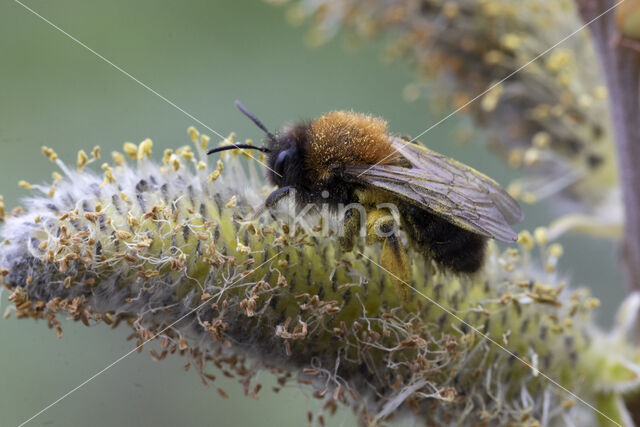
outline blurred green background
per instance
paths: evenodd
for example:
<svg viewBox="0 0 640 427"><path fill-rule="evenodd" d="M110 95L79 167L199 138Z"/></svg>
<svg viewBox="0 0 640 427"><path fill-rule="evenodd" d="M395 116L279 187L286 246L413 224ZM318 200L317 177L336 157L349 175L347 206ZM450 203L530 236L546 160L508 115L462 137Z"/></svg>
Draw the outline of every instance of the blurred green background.
<svg viewBox="0 0 640 427"><path fill-rule="evenodd" d="M293 28L286 22L284 11L259 1L204 0L183 2L150 0L101 2L70 0L29 0L27 5L221 134L235 131L240 138L260 139L260 132L232 106L235 99L240 99L272 129L286 121L313 117L332 109L352 109L385 117L393 132L416 135L441 117L429 113L426 101L408 103L402 100L402 88L413 79L410 70L402 63L386 65L380 60L382 43L349 49L342 38L311 50L304 42L305 28ZM27 193L16 186L19 179L37 183L49 180L54 167L39 153L42 145L54 147L65 161L74 164L77 150L101 144L105 156L126 141L138 142L147 137L154 139L154 157L159 158L164 149L187 143L186 127L194 125L204 132L204 128L11 0L0 3L0 191L10 209ZM273 380L266 373L260 377L265 386L258 401L242 396L241 387L232 380L220 379L207 390L194 372L183 372L184 359L176 356L155 363L145 351L130 356L34 420L31 425L77 426L274 425L306 425L306 411L319 407L306 390L291 385L277 395L270 391ZM128 329L112 330L103 325L90 328L66 321L62 340L43 323L12 318L0 321L0 426L17 425L130 350L135 344L125 341ZM597 321L608 329L624 291L617 263L618 246L581 237L564 238L565 256L559 265L573 287L587 285L603 303ZM504 183L515 175L479 144L459 145L451 142L460 118L455 117L421 138L430 147L468 163ZM527 218L523 227L534 228L551 218L544 207L524 207ZM344 410L328 420L328 425L355 425L355 418ZM229 399L222 399L214 389L219 386L229 393ZM4 291L0 311L8 305Z"/></svg>

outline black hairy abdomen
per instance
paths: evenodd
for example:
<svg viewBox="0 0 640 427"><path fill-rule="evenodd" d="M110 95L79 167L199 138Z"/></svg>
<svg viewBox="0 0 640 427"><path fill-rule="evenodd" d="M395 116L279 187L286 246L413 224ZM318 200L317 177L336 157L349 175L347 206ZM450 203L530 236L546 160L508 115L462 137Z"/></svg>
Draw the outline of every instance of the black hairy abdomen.
<svg viewBox="0 0 640 427"><path fill-rule="evenodd" d="M487 238L478 234L465 230L423 209L404 203L399 209L403 217L404 227L410 238L420 251L428 253L437 263L457 272L470 273L477 272L482 266L484 261Z"/></svg>

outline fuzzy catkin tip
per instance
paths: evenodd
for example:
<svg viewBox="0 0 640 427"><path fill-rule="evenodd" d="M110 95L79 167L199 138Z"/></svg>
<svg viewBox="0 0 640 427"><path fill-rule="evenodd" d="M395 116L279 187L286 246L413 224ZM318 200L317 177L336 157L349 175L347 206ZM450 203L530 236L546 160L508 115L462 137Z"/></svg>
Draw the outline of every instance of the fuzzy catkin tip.
<svg viewBox="0 0 640 427"><path fill-rule="evenodd" d="M211 361L217 368L235 371L250 396L261 388L253 379L256 372L267 367L277 374L283 384L293 376L308 385L331 413L340 403L354 408L363 423L384 422L404 415L444 424L500 423L559 424L565 419L594 421L596 413L543 378L542 372L588 402L608 407L639 386L638 351L622 340L626 326L612 339L592 326L589 313L599 304L584 290L569 291L555 269L563 248L547 242L545 229L521 234L518 246L502 251L491 243L485 268L473 276L445 272L411 251L412 290L403 293L377 263L382 248L360 242L352 252L343 253L333 233L320 237L313 233L325 229L318 219L308 220L313 230L304 229L279 209L254 220L251 213L266 195L252 162L247 172L237 155L230 154L212 170L204 151L209 140L190 128L196 151L187 146L166 152L160 165L151 160L152 141L124 145L125 155L114 153L115 165L103 164L101 176L87 166L100 157L79 156L77 171L54 159L66 176L57 178L53 195L48 185L32 185L36 194L26 200L26 207L6 217L1 231L0 272L2 283L11 290L12 309L19 318L43 318L61 334L58 316L67 314L84 323L128 324L142 343L152 339L150 354L158 360L176 352L190 357L205 382L215 378L206 372ZM635 316L635 310L627 309L625 316Z"/></svg>

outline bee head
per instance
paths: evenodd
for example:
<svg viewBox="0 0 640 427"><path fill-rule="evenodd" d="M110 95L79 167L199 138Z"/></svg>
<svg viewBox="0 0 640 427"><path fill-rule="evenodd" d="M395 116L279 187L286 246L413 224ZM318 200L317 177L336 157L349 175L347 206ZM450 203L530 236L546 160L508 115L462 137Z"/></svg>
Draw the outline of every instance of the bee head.
<svg viewBox="0 0 640 427"><path fill-rule="evenodd" d="M304 142L305 128L307 126L302 125L294 126L277 136L270 132L258 118L250 112L237 100L235 104L239 110L256 124L259 128L265 132L267 140L264 146L255 146L248 144L232 144L214 148L208 151L207 154L212 154L218 152L235 149L251 149L260 151L267 154L267 165L269 169L267 175L272 184L282 187L288 185L294 185L302 178L303 152L303 148L300 143Z"/></svg>

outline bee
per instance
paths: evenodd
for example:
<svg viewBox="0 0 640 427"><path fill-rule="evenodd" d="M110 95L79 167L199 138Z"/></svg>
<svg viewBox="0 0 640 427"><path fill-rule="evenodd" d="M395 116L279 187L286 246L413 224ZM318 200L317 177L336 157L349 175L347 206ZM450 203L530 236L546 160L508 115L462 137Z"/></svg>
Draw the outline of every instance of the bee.
<svg viewBox="0 0 640 427"><path fill-rule="evenodd" d="M367 207L367 213L371 213L374 221L382 215L373 208L381 203L393 203L399 209L401 226L413 247L443 267L461 273L475 273L483 265L486 243L489 238L510 243L518 239L510 225L522 221L523 215L519 205L497 182L466 165L426 148L411 140L389 134L385 120L370 115L341 111L329 112L314 120L297 122L285 127L276 135L269 131L257 117L236 100L236 106L266 134L264 146L244 144L226 145L209 150L208 154L233 149L255 149L267 154L267 176L270 183L278 187L266 198L265 207L271 207L294 190L297 201L301 203L327 203L331 206L359 203ZM406 255L397 233L384 237L382 264L403 280L410 278ZM347 248L352 247L352 241L347 237L342 241ZM344 222L355 220L353 215Z"/></svg>

